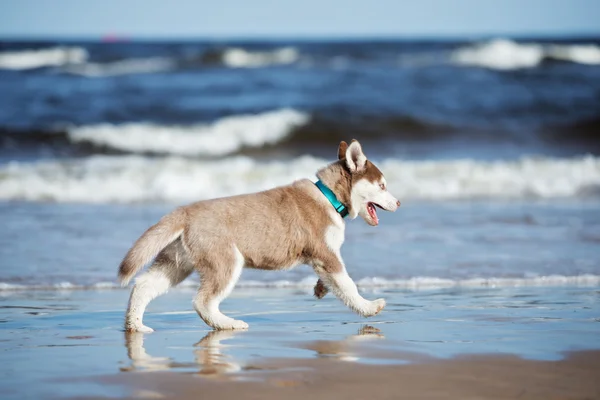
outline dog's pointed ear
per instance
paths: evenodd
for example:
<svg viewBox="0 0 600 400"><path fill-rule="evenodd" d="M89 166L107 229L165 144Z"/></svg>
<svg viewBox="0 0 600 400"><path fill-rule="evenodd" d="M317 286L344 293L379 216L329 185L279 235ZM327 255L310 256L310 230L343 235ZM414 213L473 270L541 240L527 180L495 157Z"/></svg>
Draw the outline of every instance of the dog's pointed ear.
<svg viewBox="0 0 600 400"><path fill-rule="evenodd" d="M353 139L350 145L346 148L345 158L347 166L351 172L359 172L363 170L365 166L367 159L365 155L359 142Z"/></svg>
<svg viewBox="0 0 600 400"><path fill-rule="evenodd" d="M348 146L348 145L345 141L341 141L338 148L338 160L341 160L345 158L346 157L346 153Z"/></svg>

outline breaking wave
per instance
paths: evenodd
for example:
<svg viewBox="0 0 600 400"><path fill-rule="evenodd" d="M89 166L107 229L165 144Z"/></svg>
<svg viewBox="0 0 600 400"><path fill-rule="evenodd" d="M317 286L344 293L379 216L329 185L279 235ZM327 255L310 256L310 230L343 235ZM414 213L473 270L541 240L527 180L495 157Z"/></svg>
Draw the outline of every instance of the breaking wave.
<svg viewBox="0 0 600 400"><path fill-rule="evenodd" d="M355 139L394 139L412 141L442 140L462 133L456 127L406 116L384 116L380 118L348 118L343 112L332 115L317 112L311 113L285 108L254 114L240 114L232 115L210 122L186 125L168 125L146 122L115 124L107 123L76 126L65 125L45 128L21 129L0 127L0 149L26 149L42 153L51 148L59 154L71 155L116 154L139 154L176 155L190 157L216 157L258 149L293 149L294 154L313 146L338 145L340 138L351 132ZM573 137L574 127L568 131L568 138Z"/></svg>
<svg viewBox="0 0 600 400"><path fill-rule="evenodd" d="M162 72L198 66L217 64L232 68L255 68L276 65L286 65L298 62L301 57L300 53L295 47L284 47L271 50L253 51L238 47L227 48L214 52L210 51L197 59L185 57L167 57L157 56L145 58L126 58L119 60L107 62L90 62L89 51L82 47L75 47L60 46L48 48L0 52L0 69L23 70L46 67L60 67L61 72L89 77L102 77L124 75Z"/></svg>
<svg viewBox="0 0 600 400"><path fill-rule="evenodd" d="M23 70L45 67L54 67L86 63L88 58L88 54L87 50L81 47L54 47L35 50L26 50L6 52L0 53L0 69Z"/></svg>
<svg viewBox="0 0 600 400"><path fill-rule="evenodd" d="M536 67L546 60L557 60L589 65L600 65L600 47L592 44L568 45L529 43L518 43L514 41L503 39L497 39L491 41L457 49L452 52L450 56L451 62L460 65L481 67L500 70L509 70Z"/></svg>
<svg viewBox="0 0 600 400"><path fill-rule="evenodd" d="M63 161L40 161L36 163L13 162L0 167L0 199L14 200L98 203L123 203L156 202L177 203L258 191L289 183L299 178L313 178L316 170L326 164L326 160L306 156L284 161L261 162L245 156L238 156L217 160L199 160L177 157L153 158L133 156L99 156ZM534 198L576 198L600 195L600 158L591 156L564 159L527 157L519 160L489 162L469 160L437 161L407 161L388 159L377 164L385 173L390 188L402 199L424 199L433 200L491 198L505 199Z"/></svg>
<svg viewBox="0 0 600 400"><path fill-rule="evenodd" d="M297 49L290 47L285 47L269 51L250 51L240 48L231 48L224 51L221 56L223 64L229 67L236 68L249 68L262 67L272 65L282 65L296 63L300 58L300 54Z"/></svg>
<svg viewBox="0 0 600 400"><path fill-rule="evenodd" d="M356 281L357 286L364 289L377 288L427 289L455 287L464 287L468 288L487 287L554 286L593 286L600 285L600 276L587 274L574 276L553 275L524 278L519 277L511 278L501 277L456 279L432 277L416 277L405 279L393 279L378 277L369 277L360 279ZM284 288L313 288L318 278L310 276L298 281L290 281L286 280L266 282L262 281L240 281L236 286L242 288L261 288L265 287Z"/></svg>
<svg viewBox="0 0 600 400"><path fill-rule="evenodd" d="M388 56L399 61L402 66L419 67L426 65L441 65L449 63L460 66L472 66L500 70L509 70L538 67L547 61L557 61L570 62L585 65L600 65L600 47L596 44L573 44L529 42L519 42L508 39L495 39L490 41L466 45L450 50L449 48L420 51L399 51L391 48L382 53L378 51L354 53L351 48L335 48L330 52L317 51L312 53L304 48L301 54L297 47L289 46L267 49L256 49L234 46L209 49L200 54L185 54L185 52L165 55L159 51L146 58L127 58L106 62L91 62L89 52L85 47L75 46L59 46L37 49L6 51L0 53L0 69L23 70L45 67L60 67L59 71L71 74L89 77L101 77L162 72L210 66L221 66L231 68L256 68L296 64L309 65L321 64L336 68L356 62L385 62ZM102 60L102 52L92 47L94 57L98 56Z"/></svg>
<svg viewBox="0 0 600 400"><path fill-rule="evenodd" d="M173 154L188 156L204 155L209 156L219 156L236 152L243 148L258 148L276 143L287 137L295 128L304 124L310 120L310 116L292 109L283 109L254 115L237 115L223 118L210 124L202 124L191 126L164 126L147 123L132 123L120 125L104 124L77 127L69 129L67 133L70 140L75 143L89 143L95 146L108 148L124 152L141 153Z"/></svg>
<svg viewBox="0 0 600 400"><path fill-rule="evenodd" d="M416 277L405 279L392 279L376 277L363 278L356 282L358 287L362 289L392 288L416 290L460 287L465 288L494 287L542 287L565 286L600 286L600 276L587 274L574 276L556 275L541 276L528 278L517 278L495 277L486 278L454 279L431 277ZM116 290L123 289L120 284L113 282L101 282L85 285L66 282L43 284L17 284L0 282L0 292L43 290L54 290L58 291L71 290ZM317 278L313 276L308 276L302 280L255 281L243 280L237 283L236 287L249 289L272 288L310 289L315 285ZM185 280L177 288L197 288L198 284L195 280Z"/></svg>
<svg viewBox="0 0 600 400"><path fill-rule="evenodd" d="M65 66L62 71L70 74L91 77L102 77L122 75L138 74L162 72L172 70L177 68L177 62L172 59L164 57L152 57L148 58L135 58L127 59L105 63L85 63Z"/></svg>

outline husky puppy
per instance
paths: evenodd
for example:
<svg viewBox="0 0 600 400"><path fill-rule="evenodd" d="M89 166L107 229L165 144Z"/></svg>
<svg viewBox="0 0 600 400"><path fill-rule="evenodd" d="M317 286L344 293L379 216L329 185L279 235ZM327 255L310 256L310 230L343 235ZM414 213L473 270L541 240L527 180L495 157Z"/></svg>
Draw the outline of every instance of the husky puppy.
<svg viewBox="0 0 600 400"><path fill-rule="evenodd" d="M184 280L195 270L201 275L201 285L192 304L203 321L216 330L247 329L248 323L230 318L220 312L219 305L229 295L239 278L243 267L270 270L290 269L299 264L311 265L319 278L315 288L315 295L320 299L330 290L348 307L365 318L377 314L387 305L383 299L370 301L363 298L347 272L340 253L345 231L344 217L355 218L359 215L370 225L379 225L376 207L394 212L401 204L387 189L386 181L381 171L367 159L358 141L353 140L350 145L342 141L338 149L338 160L317 171L318 183L304 179L285 186L261 192L197 202L176 209L147 230L135 243L121 262L118 274L120 282L125 286L141 268L152 262L147 272L138 277L131 293L125 320L126 331L153 332L142 322L145 309L149 302Z"/></svg>

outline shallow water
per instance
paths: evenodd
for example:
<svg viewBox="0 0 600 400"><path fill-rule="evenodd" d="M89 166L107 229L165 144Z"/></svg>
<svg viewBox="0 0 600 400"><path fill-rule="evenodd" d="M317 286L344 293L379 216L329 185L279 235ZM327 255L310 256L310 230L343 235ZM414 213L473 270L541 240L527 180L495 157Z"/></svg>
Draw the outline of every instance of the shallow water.
<svg viewBox="0 0 600 400"><path fill-rule="evenodd" d="M385 297L389 305L381 314L367 320L353 314L331 295L319 302L306 291L290 289L238 290L221 306L225 313L248 322L251 329L241 332L211 332L190 307L194 291L187 289L175 290L151 303L144 322L155 329L155 333L126 335L122 330L122 318L128 295L126 290L86 291L45 291L4 293L0 300L0 346L3 362L0 368L0 390L5 398L42 398L78 395L119 395L123 389L93 384L89 377L136 371L170 370L181 373L198 373L206 377L224 379L258 379L253 374L259 362L269 358L303 358L326 357L348 362L377 363L412 363L435 358L446 358L464 354L514 354L528 359L555 360L563 357L565 352L600 348L600 292L597 287L561 287L557 288L503 288L412 290L389 289L363 292L365 298Z"/></svg>
<svg viewBox="0 0 600 400"><path fill-rule="evenodd" d="M597 201L516 202L492 201L417 203L406 201L397 213L382 213L380 227L372 228L360 221L349 221L343 253L349 272L368 299L383 297L389 303L382 314L366 320L353 314L331 295L319 302L311 296L315 277L307 266L286 272L246 271L231 297L222 304L223 312L250 323L249 332L212 333L197 316L191 304L198 278L194 278L151 303L144 322L157 332L125 336L121 328L129 291L116 288L116 269L121 258L139 234L172 208L167 205L103 205L9 202L0 204L0 216L5 228L0 235L0 380L0 392L11 399L98 395L116 396L126 394L128 389L95 383L95 376L161 370L196 374L215 379L260 379L261 363L270 358L335 358L342 362L385 363L411 363L466 354L513 354L537 360L556 360L569 351L600 348L600 251L598 245L600 214ZM267 371L270 375L284 372L285 368Z"/></svg>
<svg viewBox="0 0 600 400"><path fill-rule="evenodd" d="M495 286L583 284L600 285L600 204L596 202L483 202L416 203L408 201L395 213L380 212L381 224L374 229L359 220L347 222L346 239L342 253L351 276L363 287L385 286L401 287ZM5 227L0 234L0 290L49 288L116 287L116 267L129 247L139 235L174 207L164 205L148 206L87 205L9 202L0 204L0 217ZM239 285L256 287L273 286L311 287L316 279L309 267L301 266L289 272L244 271ZM183 284L195 286L198 278L194 277Z"/></svg>

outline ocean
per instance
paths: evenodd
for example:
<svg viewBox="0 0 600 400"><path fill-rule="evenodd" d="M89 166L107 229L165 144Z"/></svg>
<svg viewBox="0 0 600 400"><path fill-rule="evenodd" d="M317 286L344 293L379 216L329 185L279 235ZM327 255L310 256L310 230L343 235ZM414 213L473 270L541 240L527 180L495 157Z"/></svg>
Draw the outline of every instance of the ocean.
<svg viewBox="0 0 600 400"><path fill-rule="evenodd" d="M416 397L488 398L499 393L521 398L592 398L597 391L600 295L600 38L548 40L494 38L469 41L356 40L352 41L190 41L174 43L0 42L0 391L6 399L130 397L137 398L197 398L198 393L260 393L276 389L274 397L304 398L345 388L349 397L406 392L411 383ZM307 265L279 272L245 270L222 312L250 323L249 331L213 331L199 319L191 304L199 281L195 275L149 305L143 322L156 330L150 334L122 332L129 291L118 285L116 275L122 257L141 233L176 206L198 200L262 190L303 178L315 179L315 170L335 159L340 140L359 139L367 156L383 170L390 190L403 204L395 213L380 212L380 226L370 227L360 219L348 222L342 255L348 270L365 299L386 298L387 307L369 320L356 315L331 294L319 301L311 295L316 276Z"/></svg>
<svg viewBox="0 0 600 400"><path fill-rule="evenodd" d="M362 288L418 289L460 287L600 285L600 38L548 40L495 38L483 40L218 41L88 43L84 42L0 42L0 51L0 279L0 292L116 288L116 268L130 245L144 230L176 206L193 201L266 189L302 178L313 178L316 170L336 157L339 140L360 139L366 154L384 171L390 189L403 203L395 214L382 213L380 227L372 228L359 221L349 222L343 254L350 274ZM317 280L308 266L285 272L244 271L239 286L308 288ZM197 277L182 284L197 286Z"/></svg>

